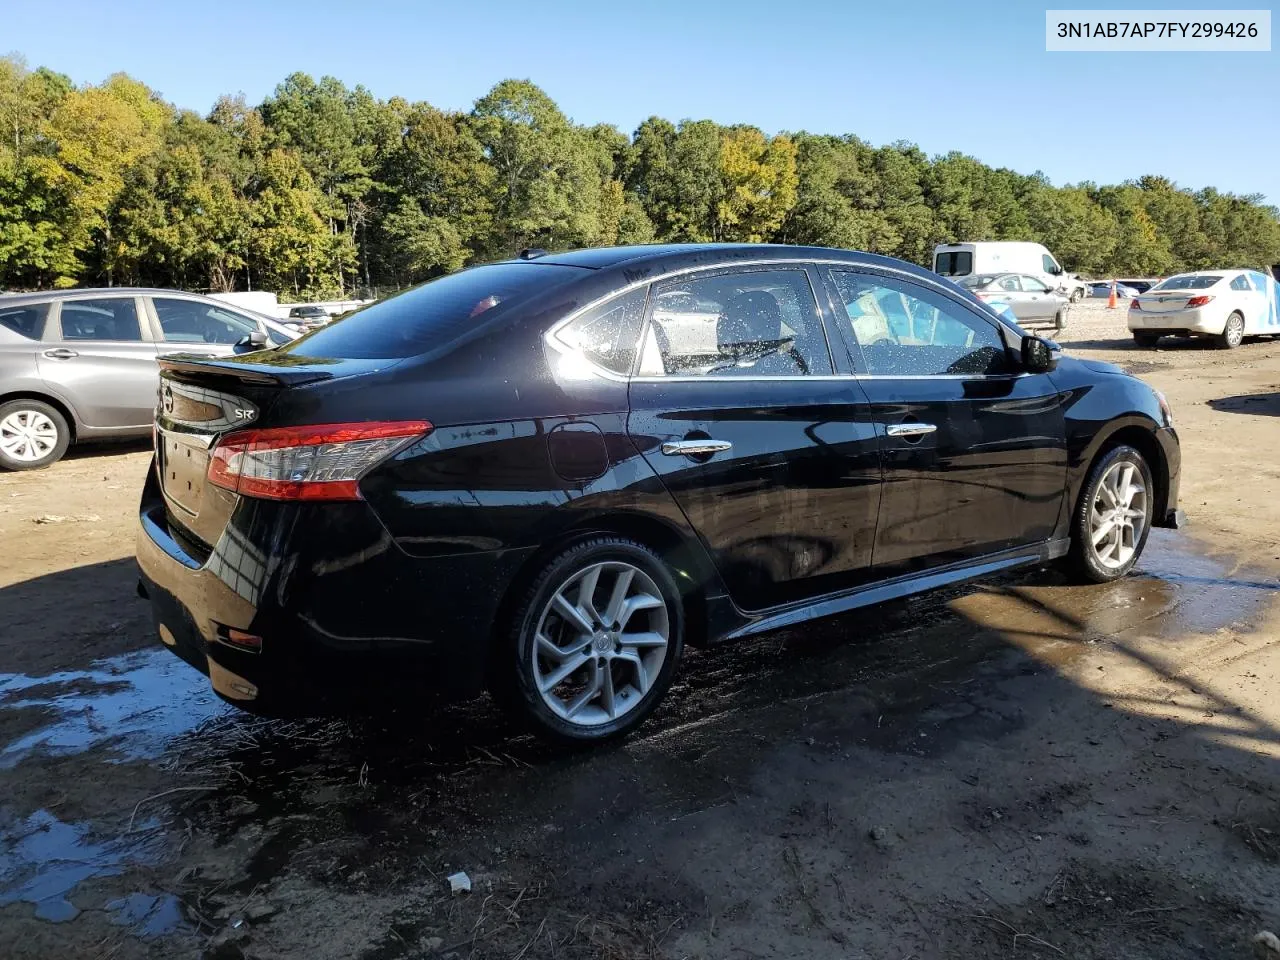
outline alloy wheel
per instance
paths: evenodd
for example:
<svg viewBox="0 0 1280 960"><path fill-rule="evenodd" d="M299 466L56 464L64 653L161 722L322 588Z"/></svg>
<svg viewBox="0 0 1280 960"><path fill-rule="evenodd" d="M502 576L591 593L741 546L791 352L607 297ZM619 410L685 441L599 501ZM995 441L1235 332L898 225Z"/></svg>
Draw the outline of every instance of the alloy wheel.
<svg viewBox="0 0 1280 960"><path fill-rule="evenodd" d="M1237 346L1243 341L1244 327L1244 319L1237 314L1234 314L1228 318L1226 327L1225 336L1227 343L1231 346Z"/></svg>
<svg viewBox="0 0 1280 960"><path fill-rule="evenodd" d="M1090 516L1090 533L1091 547L1099 563L1110 569L1116 569L1128 563L1138 548L1149 520L1150 503L1139 466L1128 460L1119 460L1104 474L1095 491Z"/></svg>
<svg viewBox="0 0 1280 960"><path fill-rule="evenodd" d="M0 421L0 451L16 462L32 463L47 457L58 444L58 429L54 422L40 410L19 409L11 412Z"/></svg>
<svg viewBox="0 0 1280 960"><path fill-rule="evenodd" d="M543 703L558 717L575 725L596 726L613 722L640 706L658 677L667 656L670 639L670 620L665 599L653 579L636 565L621 561L605 561L588 566L570 576L551 596L538 620L531 654L534 683Z"/></svg>

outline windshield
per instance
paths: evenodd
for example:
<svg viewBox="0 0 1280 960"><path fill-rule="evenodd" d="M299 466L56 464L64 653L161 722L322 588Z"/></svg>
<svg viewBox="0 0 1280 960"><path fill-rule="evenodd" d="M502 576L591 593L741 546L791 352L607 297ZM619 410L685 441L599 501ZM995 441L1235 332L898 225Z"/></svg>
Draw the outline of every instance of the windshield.
<svg viewBox="0 0 1280 960"><path fill-rule="evenodd" d="M470 268L409 289L335 321L284 347L283 352L305 356L350 359L398 359L419 355L445 343L462 332L502 316L537 294L583 276L581 268L550 264L504 263Z"/></svg>
<svg viewBox="0 0 1280 960"><path fill-rule="evenodd" d="M1152 290L1191 290L1206 289L1213 286L1224 278L1214 275L1181 275L1171 277L1159 283Z"/></svg>

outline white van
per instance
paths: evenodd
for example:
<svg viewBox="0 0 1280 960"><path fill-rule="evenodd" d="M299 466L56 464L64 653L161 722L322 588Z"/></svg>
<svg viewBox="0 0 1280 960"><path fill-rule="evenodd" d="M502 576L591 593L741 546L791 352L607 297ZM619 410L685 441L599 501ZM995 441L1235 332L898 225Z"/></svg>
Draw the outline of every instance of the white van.
<svg viewBox="0 0 1280 960"><path fill-rule="evenodd" d="M1084 282L1074 275L1066 273L1054 256L1041 244L1031 242L994 241L947 244L940 244L935 247L933 255L933 272L955 280L977 273L1018 273L1034 276L1050 287L1076 300L1086 294L1087 288Z"/></svg>

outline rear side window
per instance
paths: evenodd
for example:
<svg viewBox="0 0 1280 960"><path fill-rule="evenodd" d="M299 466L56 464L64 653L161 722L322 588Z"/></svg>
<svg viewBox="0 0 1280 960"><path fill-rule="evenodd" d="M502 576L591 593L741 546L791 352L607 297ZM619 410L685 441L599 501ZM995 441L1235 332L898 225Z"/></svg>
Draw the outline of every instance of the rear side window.
<svg viewBox="0 0 1280 960"><path fill-rule="evenodd" d="M63 301L60 312L60 322L63 341L102 341L135 342L141 340L139 321L134 298L106 298L78 301Z"/></svg>
<svg viewBox="0 0 1280 960"><path fill-rule="evenodd" d="M38 340L42 336L48 309L47 302L6 308L0 306L0 326L33 340Z"/></svg>
<svg viewBox="0 0 1280 960"><path fill-rule="evenodd" d="M962 276L970 274L973 268L973 257L971 251L953 251L936 254L935 272L944 276Z"/></svg>
<svg viewBox="0 0 1280 960"><path fill-rule="evenodd" d="M1231 289L1238 291L1249 291L1254 290L1246 274L1241 274L1232 280L1230 285Z"/></svg>
<svg viewBox="0 0 1280 960"><path fill-rule="evenodd" d="M362 359L396 359L416 356L445 344L462 333L511 313L536 295L584 276L583 269L553 264L505 263L470 268L410 289L351 314L281 348L285 352L314 357Z"/></svg>
<svg viewBox="0 0 1280 960"><path fill-rule="evenodd" d="M589 310L561 329L556 337L596 364L619 374L629 374L636 355L646 300L646 289L642 287Z"/></svg>

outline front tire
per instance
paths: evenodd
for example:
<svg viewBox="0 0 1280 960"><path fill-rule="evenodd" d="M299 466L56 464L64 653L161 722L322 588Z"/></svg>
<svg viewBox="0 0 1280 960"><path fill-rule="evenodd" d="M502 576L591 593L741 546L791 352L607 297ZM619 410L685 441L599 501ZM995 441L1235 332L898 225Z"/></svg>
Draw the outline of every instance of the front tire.
<svg viewBox="0 0 1280 960"><path fill-rule="evenodd" d="M1093 465L1076 507L1071 526L1071 546L1067 558L1068 565L1077 576L1088 582L1101 583L1117 580L1129 573L1142 553L1151 527L1155 491L1150 468L1140 452L1126 444L1107 450Z"/></svg>
<svg viewBox="0 0 1280 960"><path fill-rule="evenodd" d="M1160 339L1160 334L1156 334L1145 332L1133 332L1133 339L1136 345L1140 348L1154 348Z"/></svg>
<svg viewBox="0 0 1280 960"><path fill-rule="evenodd" d="M65 418L57 409L42 401L31 399L18 399L0 405L0 468L16 471L39 469L51 465L64 455L70 443L70 429Z"/></svg>
<svg viewBox="0 0 1280 960"><path fill-rule="evenodd" d="M1243 315L1238 312L1233 312L1227 319L1223 334L1218 337L1218 345L1225 349L1233 349L1239 346L1243 340L1244 335L1245 323Z"/></svg>
<svg viewBox="0 0 1280 960"><path fill-rule="evenodd" d="M683 651L683 609L677 585L663 561L645 546L622 537L602 536L580 541L553 558L541 570L514 609L501 647L497 650L492 677L493 695L508 713L546 739L566 744L590 744L621 736L638 727L666 694Z"/></svg>

